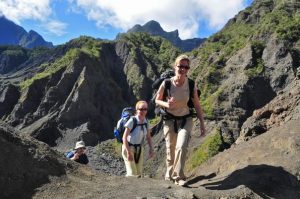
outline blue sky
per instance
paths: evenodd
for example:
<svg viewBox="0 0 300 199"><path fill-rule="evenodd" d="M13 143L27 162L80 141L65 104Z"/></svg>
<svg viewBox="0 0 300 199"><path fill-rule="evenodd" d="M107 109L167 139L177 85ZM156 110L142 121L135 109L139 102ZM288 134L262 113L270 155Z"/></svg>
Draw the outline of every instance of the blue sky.
<svg viewBox="0 0 300 199"><path fill-rule="evenodd" d="M43 36L45 40L53 42L55 45L62 44L81 35L86 35L103 39L115 39L116 35L121 32L125 32L136 24L142 25L151 20L157 20L165 31L172 31L178 28L180 38L185 39L198 37L202 38L207 37L221 29L229 19L235 16L238 12L251 4L254 0L154 0L58 0L0 0L0 15L4 15L9 19L21 26L27 31L34 30Z"/></svg>

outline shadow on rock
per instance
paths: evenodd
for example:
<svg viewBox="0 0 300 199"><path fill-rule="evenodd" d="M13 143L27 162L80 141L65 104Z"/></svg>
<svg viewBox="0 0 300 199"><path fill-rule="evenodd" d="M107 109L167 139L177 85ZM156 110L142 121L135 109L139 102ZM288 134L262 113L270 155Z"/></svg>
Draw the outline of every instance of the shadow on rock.
<svg viewBox="0 0 300 199"><path fill-rule="evenodd" d="M207 189L214 190L226 190L235 188L241 185L244 185L259 195L263 198L300 198L300 184L296 177L286 171L281 167L276 167L268 165L250 165L242 169L237 170L232 173L226 178L223 180L205 184L201 185Z"/></svg>
<svg viewBox="0 0 300 199"><path fill-rule="evenodd" d="M190 185L195 184L200 181L202 180L209 179L210 179L216 176L216 174L214 173L212 173L206 176L198 176L188 181L187 180L187 185Z"/></svg>

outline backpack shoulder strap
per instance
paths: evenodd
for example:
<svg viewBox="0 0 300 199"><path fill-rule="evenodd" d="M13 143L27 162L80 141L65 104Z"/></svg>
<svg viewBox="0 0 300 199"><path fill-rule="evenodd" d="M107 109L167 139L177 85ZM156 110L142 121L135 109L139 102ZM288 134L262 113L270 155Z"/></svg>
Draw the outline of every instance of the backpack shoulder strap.
<svg viewBox="0 0 300 199"><path fill-rule="evenodd" d="M142 125L143 125L147 128L145 129L148 129L148 120L146 118L145 121Z"/></svg>
<svg viewBox="0 0 300 199"><path fill-rule="evenodd" d="M138 126L145 126L148 131L148 121L146 121L146 122L141 124L137 124L137 120L134 116L133 119L133 126L130 132L130 133Z"/></svg>
<svg viewBox="0 0 300 199"><path fill-rule="evenodd" d="M163 95L163 96L164 101L167 97L168 96L170 96L171 80L168 78L164 80L165 84L165 87Z"/></svg>
<svg viewBox="0 0 300 199"><path fill-rule="evenodd" d="M134 131L134 130L137 126L137 119L134 117L132 117L133 122L133 126L130 132L130 133Z"/></svg>
<svg viewBox="0 0 300 199"><path fill-rule="evenodd" d="M190 93L190 97L189 98L191 99L195 96L193 95L194 93L195 82L191 79L188 78L189 88Z"/></svg>

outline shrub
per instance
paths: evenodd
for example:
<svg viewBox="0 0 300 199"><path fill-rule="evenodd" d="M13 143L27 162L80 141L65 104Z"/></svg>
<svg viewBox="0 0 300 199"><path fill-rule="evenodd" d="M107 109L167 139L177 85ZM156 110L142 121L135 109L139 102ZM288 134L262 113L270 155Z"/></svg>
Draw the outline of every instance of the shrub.
<svg viewBox="0 0 300 199"><path fill-rule="evenodd" d="M213 133L205 138L205 140L197 149L192 152L187 161L186 167L188 171L190 171L195 168L199 166L210 158L217 154L221 151L223 150L223 143L221 134L219 129L215 129Z"/></svg>
<svg viewBox="0 0 300 199"><path fill-rule="evenodd" d="M260 74L264 72L265 67L264 66L263 61L262 59L258 59L257 62L256 66L253 67L246 70L245 69L245 73L248 77L252 78L256 77Z"/></svg>
<svg viewBox="0 0 300 199"><path fill-rule="evenodd" d="M49 64L44 63L39 66L45 68L45 70L41 72L36 74L31 78L24 81L19 84L22 90L23 90L31 85L35 80L45 78L53 74L61 69L69 66L75 58L79 56L80 50L78 49L71 49L61 58L57 60L53 63L48 65Z"/></svg>

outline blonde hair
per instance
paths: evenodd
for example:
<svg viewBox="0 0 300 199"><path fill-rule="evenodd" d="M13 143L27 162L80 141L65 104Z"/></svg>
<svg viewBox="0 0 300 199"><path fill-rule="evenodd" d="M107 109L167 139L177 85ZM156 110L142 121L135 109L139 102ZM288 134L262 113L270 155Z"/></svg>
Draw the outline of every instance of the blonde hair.
<svg viewBox="0 0 300 199"><path fill-rule="evenodd" d="M148 107L148 103L145 101L141 100L137 102L135 107L136 109L137 110L141 104L146 104Z"/></svg>
<svg viewBox="0 0 300 199"><path fill-rule="evenodd" d="M181 64L179 63L183 60L189 61L188 62L189 65L190 63L190 61L187 55L183 54L182 54L178 56L175 61L174 66L175 67Z"/></svg>

